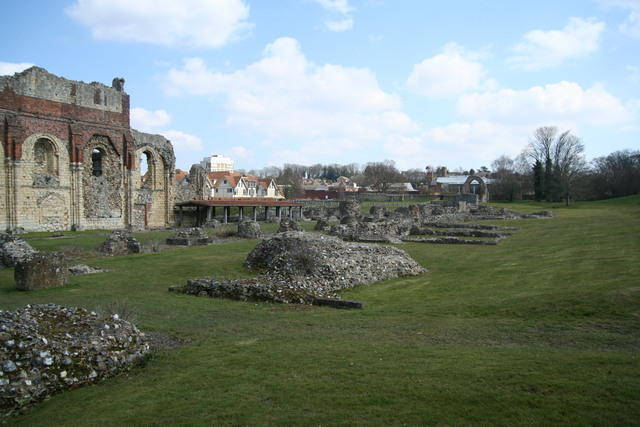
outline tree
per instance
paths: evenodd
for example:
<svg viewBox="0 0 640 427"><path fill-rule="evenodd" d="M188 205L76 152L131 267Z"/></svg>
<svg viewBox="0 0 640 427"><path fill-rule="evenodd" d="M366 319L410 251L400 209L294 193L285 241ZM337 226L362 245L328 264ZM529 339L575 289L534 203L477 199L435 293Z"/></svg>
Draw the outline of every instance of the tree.
<svg viewBox="0 0 640 427"><path fill-rule="evenodd" d="M425 183L426 179L426 175L424 171L417 169L410 169L401 172L405 182L409 182L416 188Z"/></svg>
<svg viewBox="0 0 640 427"><path fill-rule="evenodd" d="M496 180L492 185L491 191L492 199L512 201L522 199L522 182L521 175L517 170L515 161L506 155L504 155L493 161L491 166L493 171L492 177Z"/></svg>
<svg viewBox="0 0 640 427"><path fill-rule="evenodd" d="M571 191L576 178L585 170L584 151L584 146L581 140L567 131L558 135L558 128L551 126L539 127L535 132L525 151L526 155L536 162L544 166L543 177L543 196L546 200L555 201L565 199L567 206L571 197Z"/></svg>
<svg viewBox="0 0 640 427"><path fill-rule="evenodd" d="M298 168L294 167L286 167L290 165L285 165L285 168L282 173L277 180L278 184L284 185L284 195L286 199L293 199L301 197L303 192L302 181L302 177L300 176Z"/></svg>
<svg viewBox="0 0 640 427"><path fill-rule="evenodd" d="M591 190L595 198L605 198L626 196L640 193L640 151L621 150L593 160L593 182Z"/></svg>
<svg viewBox="0 0 640 427"><path fill-rule="evenodd" d="M365 184L373 187L379 190L383 191L387 190L392 183L402 182L403 178L402 176L395 166L395 162L391 160L386 160L383 162L368 163L364 170Z"/></svg>
<svg viewBox="0 0 640 427"><path fill-rule="evenodd" d="M536 201L541 201L544 197L544 170L542 164L540 160L536 160L533 167L534 181L534 196Z"/></svg>

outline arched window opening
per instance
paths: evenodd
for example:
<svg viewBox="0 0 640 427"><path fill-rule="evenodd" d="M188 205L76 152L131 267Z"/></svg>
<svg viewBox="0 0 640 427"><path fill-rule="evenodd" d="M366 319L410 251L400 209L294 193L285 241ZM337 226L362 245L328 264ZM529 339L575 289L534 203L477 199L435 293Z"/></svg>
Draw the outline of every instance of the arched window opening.
<svg viewBox="0 0 640 427"><path fill-rule="evenodd" d="M144 151L141 155L139 159L139 167L140 173L141 185L145 185L150 186L152 185L153 177L152 158L150 152Z"/></svg>
<svg viewBox="0 0 640 427"><path fill-rule="evenodd" d="M102 176L103 172L103 160L104 152L100 149L94 148L91 155L92 165L92 175L96 177Z"/></svg>
<svg viewBox="0 0 640 427"><path fill-rule="evenodd" d="M36 168L40 173L57 174L55 156L55 151L53 143L49 140L45 138L39 138L34 145L34 159L36 166Z"/></svg>

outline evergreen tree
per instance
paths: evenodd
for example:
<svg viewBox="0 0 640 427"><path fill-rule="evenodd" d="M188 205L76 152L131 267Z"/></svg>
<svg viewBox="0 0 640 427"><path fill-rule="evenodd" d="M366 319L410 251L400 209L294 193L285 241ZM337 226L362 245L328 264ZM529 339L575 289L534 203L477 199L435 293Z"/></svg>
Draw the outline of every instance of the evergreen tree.
<svg viewBox="0 0 640 427"><path fill-rule="evenodd" d="M545 195L544 194L544 176L542 163L537 159L533 167L534 181L534 191L535 197L534 195L536 201L540 201L544 199Z"/></svg>

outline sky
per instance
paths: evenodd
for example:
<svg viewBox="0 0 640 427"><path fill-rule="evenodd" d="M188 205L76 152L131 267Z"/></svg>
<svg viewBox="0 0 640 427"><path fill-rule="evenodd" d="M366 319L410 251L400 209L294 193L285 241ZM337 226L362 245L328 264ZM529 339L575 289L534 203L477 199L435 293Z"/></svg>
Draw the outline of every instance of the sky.
<svg viewBox="0 0 640 427"><path fill-rule="evenodd" d="M173 141L178 168L187 169L209 154L232 156L238 169L255 169L287 163L359 163L393 160L400 169L445 165L451 170L487 167L500 155L518 156L538 126L553 126L570 131L584 141L587 160L623 149L640 149L640 0L487 1L360 0L4 0L0 35L4 41L0 56L0 74L13 74L34 64L69 79L110 84L114 76L126 78L125 90L131 97L131 126L142 131L161 134Z"/></svg>

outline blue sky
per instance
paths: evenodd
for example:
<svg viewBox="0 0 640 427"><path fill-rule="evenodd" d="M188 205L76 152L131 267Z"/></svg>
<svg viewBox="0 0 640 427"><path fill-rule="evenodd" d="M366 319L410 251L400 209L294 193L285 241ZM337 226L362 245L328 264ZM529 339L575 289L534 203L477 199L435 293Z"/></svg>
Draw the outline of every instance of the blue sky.
<svg viewBox="0 0 640 427"><path fill-rule="evenodd" d="M487 1L361 0L75 0L63 1L7 0L3 2L2 49L0 56L0 74L11 74L33 64L70 79L110 83L115 75L126 78L125 90L131 95L132 125L141 130L165 135L174 143L178 167L185 169L205 156L216 153L234 157L238 168L250 169L286 163L363 163L391 159L402 169L446 164L450 169L486 166L502 154L514 156L521 152L535 128L548 124L570 130L584 140L588 160L623 148L640 149L640 0Z"/></svg>

